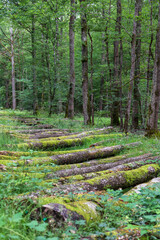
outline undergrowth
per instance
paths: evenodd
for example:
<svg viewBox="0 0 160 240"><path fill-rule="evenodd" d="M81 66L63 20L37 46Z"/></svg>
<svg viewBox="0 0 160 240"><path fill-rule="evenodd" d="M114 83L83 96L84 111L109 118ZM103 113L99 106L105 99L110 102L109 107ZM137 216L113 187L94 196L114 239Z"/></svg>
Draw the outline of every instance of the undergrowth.
<svg viewBox="0 0 160 240"><path fill-rule="evenodd" d="M41 166L41 171L38 169L39 165L34 166L33 177L25 176L25 172L27 168L26 162L36 156L40 156L39 151L28 150L28 156L23 155L18 158L24 162L18 172L16 163L11 163L7 164L8 169L13 169L13 171L1 172L0 177L0 239L9 240L15 239L20 240L59 240L63 239L67 240L90 239L104 239L113 240L117 238L113 235L118 227L118 236L127 235L132 229L134 235L137 228L136 237L130 239L135 239L154 240L159 238L152 232L154 226L157 225L157 232L160 232L159 221L160 223L160 184L156 184L150 188L145 188L141 190L140 194L136 194L128 196L124 195L124 191L120 190L115 191L111 190L102 195L93 193L94 198L99 200L99 205L98 210L101 214L101 220L99 221L86 224L85 220L80 220L75 223L67 222L60 228L50 226L47 218L40 221L35 220L30 218L31 212L38 207L37 203L20 197L29 192L43 191L51 186L49 181L46 185L41 185L42 179L34 177L34 173L48 173L48 169L45 169L45 164ZM86 141L83 146L78 146L65 149L56 149L56 151L61 151L87 148L92 144L103 140L102 146L124 145L133 142L142 142L136 148L132 147L126 150L123 150L120 154L131 156L136 156L149 152L155 155L160 154L160 143L158 139L154 138L148 139L141 135L132 134L117 136L118 130L115 130L114 134L111 139L94 138L94 140ZM27 112L4 110L0 112L1 135L0 133L0 150L9 150L18 151L15 145L21 141L8 134L7 130L13 129L22 126L18 121L12 121L11 117L33 117ZM43 117L43 122L54 126L57 128L69 129L75 132L110 126L109 119L98 116L95 119L95 127L84 126L82 116L75 117L74 121L64 119L62 115L58 116L53 114L52 118L47 118L40 113L38 117ZM70 196L72 201L74 201L74 196L71 192ZM24 172L23 176L17 175Z"/></svg>

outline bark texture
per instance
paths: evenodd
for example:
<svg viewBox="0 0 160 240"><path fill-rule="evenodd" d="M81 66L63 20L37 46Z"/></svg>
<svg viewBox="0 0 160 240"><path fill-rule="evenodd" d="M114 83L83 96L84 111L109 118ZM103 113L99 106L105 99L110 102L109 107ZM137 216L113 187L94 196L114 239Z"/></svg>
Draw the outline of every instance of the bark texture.
<svg viewBox="0 0 160 240"><path fill-rule="evenodd" d="M56 176L59 177L66 177L75 175L88 173L95 172L103 171L108 169L112 169L113 168L117 166L117 170L118 169L124 170L126 169L126 165L123 164L130 163L132 163L138 161L142 161L143 163L141 164L144 164L145 161L149 159L153 159L154 158L149 158L148 155L143 155L141 156L124 159L115 161L117 162L104 163L98 164L98 160L96 165L85 167L84 166L80 168L75 167L71 169L67 169L58 171L53 174L49 174L47 177L47 178L51 178ZM124 166L124 169L122 169L122 163ZM157 157L156 158L157 160ZM116 168L114 169L115 170Z"/></svg>
<svg viewBox="0 0 160 240"><path fill-rule="evenodd" d="M117 0L117 16L115 29L116 37L114 43L114 78L112 91L113 97L113 102L111 112L111 125L119 126L120 124L119 120L120 106L120 88L119 73L120 61L119 57L120 47L120 38L119 34L120 30L119 29L121 26L121 0Z"/></svg>
<svg viewBox="0 0 160 240"><path fill-rule="evenodd" d="M128 92L127 105L125 117L124 130L126 134L128 133L128 129L130 114L131 106L132 94L134 78L135 74L134 75L135 71L136 53L136 43L137 25L137 20L138 14L139 2L142 0L136 0L135 5L135 17L133 25L132 41L131 44L131 63L130 80L129 88Z"/></svg>
<svg viewBox="0 0 160 240"><path fill-rule="evenodd" d="M87 17L85 11L85 5L84 7L85 0L80 0L81 6L81 12L82 10L81 17L81 31L82 49L82 84L83 102L83 106L84 124L86 125L90 123L89 112L89 102L88 85L88 51L87 34L88 30L87 25Z"/></svg>
<svg viewBox="0 0 160 240"><path fill-rule="evenodd" d="M125 147L121 145L117 145L117 146L101 148L99 149L87 150L79 152L71 153L66 154L58 155L51 157L54 163L58 165L64 164L68 164L84 162L93 159L102 158L112 156L120 152L120 151Z"/></svg>
<svg viewBox="0 0 160 240"><path fill-rule="evenodd" d="M160 3L159 1L159 5L158 22L157 31L156 40L155 59L153 76L153 80L152 95L151 102L149 108L149 117L147 127L147 135L151 135L156 134L157 131L158 133L158 114L159 110L160 92Z"/></svg>
<svg viewBox="0 0 160 240"><path fill-rule="evenodd" d="M16 108L16 90L15 75L15 68L14 53L14 36L13 29L11 26L10 30L11 46L11 56L12 72L12 109L15 110Z"/></svg>
<svg viewBox="0 0 160 240"><path fill-rule="evenodd" d="M136 38L136 48L135 52L136 56L135 63L135 74L134 79L133 104L132 122L132 126L134 130L138 129L139 127L139 121L140 97L139 87L140 75L140 66L141 48L141 20L142 2L144 1L140 0L139 0L138 7L138 16L136 20L137 21Z"/></svg>
<svg viewBox="0 0 160 240"><path fill-rule="evenodd" d="M74 46L75 34L74 30L75 16L75 0L71 0L71 11L70 15L69 30L69 35L70 57L70 79L69 88L68 101L66 113L66 117L73 119L74 115L74 102L75 84L75 71L74 54Z"/></svg>

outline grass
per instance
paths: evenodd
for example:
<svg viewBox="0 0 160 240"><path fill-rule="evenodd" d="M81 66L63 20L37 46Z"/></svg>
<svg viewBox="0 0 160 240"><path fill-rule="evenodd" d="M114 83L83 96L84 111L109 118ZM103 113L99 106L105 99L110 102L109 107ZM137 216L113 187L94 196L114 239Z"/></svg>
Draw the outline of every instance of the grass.
<svg viewBox="0 0 160 240"><path fill-rule="evenodd" d="M27 176L20 174L25 172L29 166L25 165L25 160L32 160L35 155L40 157L39 151L28 150L28 156L22 155L19 159L24 162L24 166L18 168L15 162L7 164L8 171L1 173L2 177L0 181L0 239L9 240L15 239L22 240L58 240L65 239L70 240L87 239L92 236L95 239L117 239L113 235L113 231L120 227L125 224L127 233L132 229L138 226L140 230L140 235L146 240L159 239L147 232L158 223L160 218L160 186L158 183L155 188L142 190L139 196L135 195L126 197L121 190L115 191L110 191L100 194L93 193L95 199L100 199L100 207L99 211L103 214L100 221L87 225L84 220L78 221L79 229L69 222L58 228L51 228L44 218L39 222L30 218L30 214L33 209L37 207L36 203L31 200L20 200L19 196L29 192L46 189L51 187L51 182L41 184L43 180L36 177L34 173L48 173L49 169L44 163L39 170L39 165L33 167L32 177ZM153 138L148 139L141 135L131 134L119 136L119 132L117 128L111 138L96 138L85 142L83 146L79 146L63 149L57 149L54 151L61 151L87 148L92 144L104 140L103 146L123 145L134 142L141 142L142 144L136 147L130 147L130 149L125 149L120 153L121 155L136 156L149 152L155 155L160 155L160 143L159 139ZM7 131L26 125L22 125L11 117L33 117L31 113L18 111L2 110L0 114L1 133L0 136L0 150L9 150L18 151L16 144L23 141L9 135ZM45 114L39 113L39 118L43 118L44 123L53 125L57 128L68 129L76 132L106 127L110 125L110 119L98 116L95 117L95 126L84 126L82 116L76 116L74 120L64 119L64 115L53 115L51 118L45 117ZM13 178L13 172L17 173L17 177ZM118 206L119 200L122 204ZM139 237L134 239L140 239Z"/></svg>

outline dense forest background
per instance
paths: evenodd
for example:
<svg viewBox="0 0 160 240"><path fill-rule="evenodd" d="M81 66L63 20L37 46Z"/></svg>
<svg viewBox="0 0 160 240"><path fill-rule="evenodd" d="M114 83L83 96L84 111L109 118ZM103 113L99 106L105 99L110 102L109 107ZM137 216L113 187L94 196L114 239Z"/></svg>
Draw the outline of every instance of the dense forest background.
<svg viewBox="0 0 160 240"><path fill-rule="evenodd" d="M94 113L111 118L111 124L119 126L127 132L130 122L133 129L145 128L154 133L157 129L158 118L160 83L159 75L160 67L160 18L159 1L145 0L89 0L70 0L27 0L19 1L15 0L9 1L1 0L0 5L0 107L5 108L33 110L34 115L39 111L46 111L50 117L54 113L64 113L66 117L73 118L75 113L84 113L84 124L94 124Z"/></svg>

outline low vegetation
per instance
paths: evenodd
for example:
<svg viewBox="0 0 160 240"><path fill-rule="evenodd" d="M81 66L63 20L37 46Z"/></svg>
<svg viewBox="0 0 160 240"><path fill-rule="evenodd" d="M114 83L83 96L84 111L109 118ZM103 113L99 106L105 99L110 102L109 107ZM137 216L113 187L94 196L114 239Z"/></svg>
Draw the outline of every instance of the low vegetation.
<svg viewBox="0 0 160 240"><path fill-rule="evenodd" d="M143 132L124 134L113 128L108 128L110 122L105 118L95 117L95 127L84 126L81 116L76 117L74 121L63 119L61 115L50 118L41 115L36 118L26 112L0 110L0 117L1 130L0 141L0 239L50 240L71 239L79 240L122 239L127 240L132 239L151 240L160 239L160 143L158 138L146 138ZM62 139L68 140L76 143L72 145L61 145ZM49 147L45 148L43 143L47 141ZM112 150L112 154L106 155L108 149ZM34 148L34 143L40 146ZM77 138L80 140L77 145Z"/></svg>

